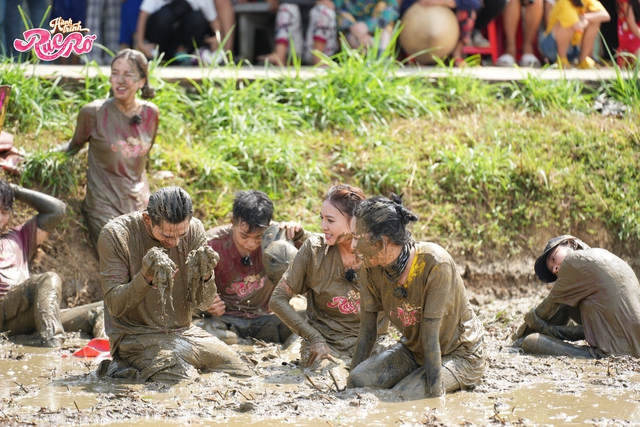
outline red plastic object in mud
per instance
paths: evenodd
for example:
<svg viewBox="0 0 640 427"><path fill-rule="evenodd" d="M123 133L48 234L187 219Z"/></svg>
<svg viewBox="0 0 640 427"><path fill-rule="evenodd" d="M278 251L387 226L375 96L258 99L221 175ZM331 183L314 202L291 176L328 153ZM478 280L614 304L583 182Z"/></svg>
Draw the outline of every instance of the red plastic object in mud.
<svg viewBox="0 0 640 427"><path fill-rule="evenodd" d="M109 342L108 338L95 338L90 340L88 344L84 347L71 354L76 357L96 357L108 353L110 349Z"/></svg>

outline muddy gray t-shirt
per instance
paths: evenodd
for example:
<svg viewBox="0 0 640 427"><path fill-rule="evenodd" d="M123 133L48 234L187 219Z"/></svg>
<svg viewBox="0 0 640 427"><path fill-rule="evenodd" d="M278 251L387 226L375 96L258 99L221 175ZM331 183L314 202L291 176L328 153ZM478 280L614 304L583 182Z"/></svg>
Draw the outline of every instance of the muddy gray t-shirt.
<svg viewBox="0 0 640 427"><path fill-rule="evenodd" d="M439 340L442 357L469 349L482 339L484 332L483 326L471 308L466 295L466 289L454 261L447 251L435 243L419 242L415 245L416 252L406 283L407 297L402 299L392 295L396 285L390 283L381 267L367 268L362 274L362 290L363 309L369 312L384 312L392 323L402 334L401 342L414 353L418 363L423 364L424 349L420 333L422 318L442 318L442 324L439 333Z"/></svg>
<svg viewBox="0 0 640 427"><path fill-rule="evenodd" d="M156 105L142 100L141 123L134 123L116 107L113 98L105 100L97 100L86 105L79 112L76 129L71 143L79 147L89 141L87 181L87 191L85 201L85 207L89 216L101 218L104 223L113 218L130 212L144 209L147 205L150 193L146 175L146 166L149 151L153 145L158 125L158 109Z"/></svg>
<svg viewBox="0 0 640 427"><path fill-rule="evenodd" d="M303 244L289 268L284 274L283 278L296 294L307 294L307 314L308 322L321 333L328 345L333 349L352 354L359 331L360 319L360 298L359 281L353 282L346 281L344 268L338 247L326 245L325 236L313 235Z"/></svg>
<svg viewBox="0 0 640 427"><path fill-rule="evenodd" d="M134 212L114 219L103 228L98 241L101 281L105 304L105 329L112 343L112 355L123 335L171 332L186 330L191 326L190 292L187 283L187 268L185 263L190 251L200 248L206 244L203 225L198 219L192 218L187 236L180 240L179 245L166 251L170 259L176 263L178 270L174 278L174 286L172 294L173 308L169 297L162 306L160 292L148 284L141 273L142 260L148 251L155 246L162 248L160 244L149 236L144 227L141 212ZM206 284L203 301L196 301L196 305L200 308L210 307L217 291L214 280L209 280Z"/></svg>
<svg viewBox="0 0 640 427"><path fill-rule="evenodd" d="M640 356L640 285L634 272L626 262L605 249L594 248L574 251L567 255L558 272L558 276L548 297L553 302L573 307L579 307L586 340L590 345L610 354Z"/></svg>

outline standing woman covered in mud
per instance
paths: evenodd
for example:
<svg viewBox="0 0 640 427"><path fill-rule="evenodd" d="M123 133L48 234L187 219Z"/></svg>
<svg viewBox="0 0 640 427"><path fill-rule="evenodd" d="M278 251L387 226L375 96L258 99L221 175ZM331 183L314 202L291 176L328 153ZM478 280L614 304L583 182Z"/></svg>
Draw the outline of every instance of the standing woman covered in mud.
<svg viewBox="0 0 640 427"><path fill-rule="evenodd" d="M290 329L304 339L301 348L301 362L307 367L320 360L352 355L360 322L360 298L359 273L362 263L356 257L351 247L352 234L349 227L354 210L358 204L366 198L361 189L347 185L339 185L331 188L326 194L320 212L323 235L316 235L310 238L304 243L272 294L269 307ZM295 294L306 294L307 300L306 319L296 312L288 302Z"/></svg>
<svg viewBox="0 0 640 427"><path fill-rule="evenodd" d="M425 242L415 242L406 228L409 223L417 221L417 217L403 206L399 197L392 195L393 200L382 197L374 197L363 202L356 209L352 223L353 245L364 264L362 272L362 307L360 331L348 381L348 387L391 388L407 400L439 396L445 393L474 386L480 382L485 368L483 341L484 328L472 310L467 298L465 288L455 263L449 253L437 244ZM376 319L380 311L384 311L392 324L403 334L400 342L387 350L369 358L376 338Z"/></svg>
<svg viewBox="0 0 640 427"><path fill-rule="evenodd" d="M74 135L70 142L61 149L73 156L89 142L87 188L84 206L91 239L95 246L101 229L110 219L130 212L144 209L148 202L150 193L146 173L149 152L154 142L158 125L158 108L154 103L137 99L136 95L139 90L143 99L149 99L155 97L155 90L148 85L148 63L143 54L134 50L126 49L119 52L114 58L111 64L111 97L105 100L96 100L86 105L80 110Z"/></svg>

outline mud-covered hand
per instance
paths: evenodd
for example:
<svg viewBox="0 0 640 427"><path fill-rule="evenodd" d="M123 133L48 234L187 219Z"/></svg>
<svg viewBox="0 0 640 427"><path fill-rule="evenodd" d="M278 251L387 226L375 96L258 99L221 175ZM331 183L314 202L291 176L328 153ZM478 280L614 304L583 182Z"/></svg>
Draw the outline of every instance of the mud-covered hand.
<svg viewBox="0 0 640 427"><path fill-rule="evenodd" d="M207 245L205 245L197 249L190 252L186 261L186 264L188 268L188 280L199 280L208 281L213 273L213 271L220 259L220 258L217 252Z"/></svg>
<svg viewBox="0 0 640 427"><path fill-rule="evenodd" d="M213 275L213 271L220 258L217 252L207 245L203 246L190 252L186 260L188 285L190 290L190 299L193 306L197 307L207 299L207 295L214 297L209 292L216 292L215 283L211 279ZM205 283L209 281L212 284L206 288Z"/></svg>
<svg viewBox="0 0 640 427"><path fill-rule="evenodd" d="M307 366L311 366L314 362L322 360L327 359L335 363L337 363L331 355L331 351L326 342L319 342L321 343L310 344L309 357L307 362Z"/></svg>
<svg viewBox="0 0 640 427"><path fill-rule="evenodd" d="M534 307L530 312L525 315L525 321L528 326L537 332L563 340L569 340L570 338L565 335L562 331L562 327L559 327L548 322L540 318L537 313Z"/></svg>
<svg viewBox="0 0 640 427"><path fill-rule="evenodd" d="M147 252L142 261L141 271L148 284L152 284L157 287L166 284L170 282L173 283L173 277L175 274L177 266L161 248L153 247Z"/></svg>
<svg viewBox="0 0 640 427"><path fill-rule="evenodd" d="M205 311L212 316L217 317L224 315L226 308L224 301L220 298L219 294L216 294L216 295L213 302L210 307Z"/></svg>

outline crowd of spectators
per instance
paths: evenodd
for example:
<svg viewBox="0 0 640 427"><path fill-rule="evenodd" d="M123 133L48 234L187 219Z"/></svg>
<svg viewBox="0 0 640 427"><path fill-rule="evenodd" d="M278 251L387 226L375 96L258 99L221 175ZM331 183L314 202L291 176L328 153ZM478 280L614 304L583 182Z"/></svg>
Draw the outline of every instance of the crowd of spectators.
<svg viewBox="0 0 640 427"><path fill-rule="evenodd" d="M423 7L446 6L454 12L459 24L460 37L451 55L457 64L464 65L463 46L487 47L489 43L483 31L491 21L498 20L498 39L500 55L495 65L509 67L516 65L538 67L543 63L557 63L564 67L576 65L580 68L590 68L596 65L594 59L612 62L618 52L637 56L640 50L640 30L637 23L640 10L639 0L316 0L315 4L296 1L291 3L267 0L269 12L274 15L275 37L271 44L275 47L271 53L258 56L257 61L283 65L290 61L292 50L307 64L317 64L320 58L312 52L321 52L329 56L338 51L340 32L351 47L373 48L376 32L380 33L380 41L374 47L382 51L391 40L394 26L415 2ZM97 36L96 42L105 48L95 48L87 54L87 60L94 60L101 65L109 64L113 54L124 48L138 49L149 59L159 54L176 65L197 64L199 57L206 64L221 63L234 46L236 22L234 4L252 0L0 0L0 50L5 56L21 58L13 46L13 40L21 38L26 25L48 28L50 18L59 17L79 22ZM600 31L604 44L593 55ZM79 62L78 57L61 58L60 63Z"/></svg>

